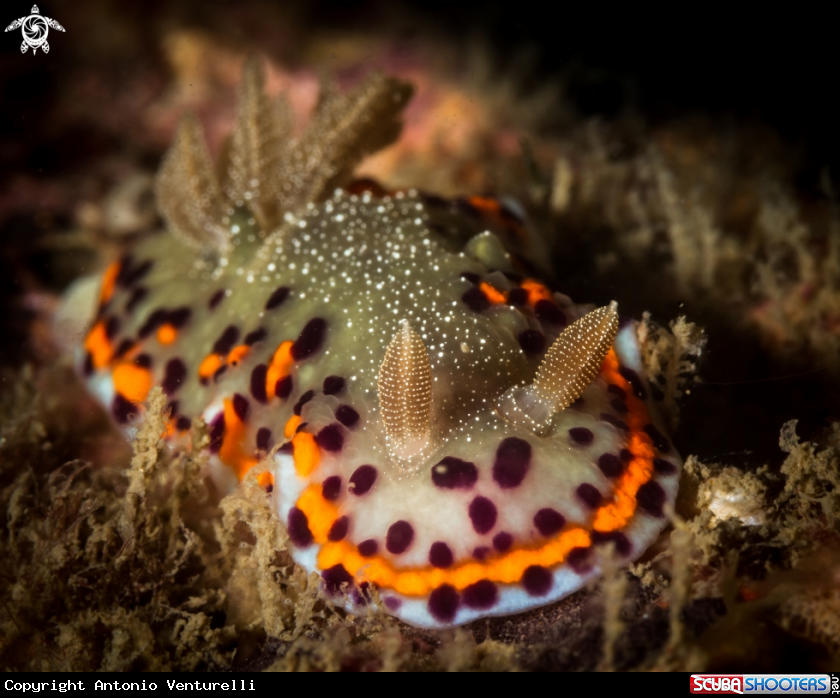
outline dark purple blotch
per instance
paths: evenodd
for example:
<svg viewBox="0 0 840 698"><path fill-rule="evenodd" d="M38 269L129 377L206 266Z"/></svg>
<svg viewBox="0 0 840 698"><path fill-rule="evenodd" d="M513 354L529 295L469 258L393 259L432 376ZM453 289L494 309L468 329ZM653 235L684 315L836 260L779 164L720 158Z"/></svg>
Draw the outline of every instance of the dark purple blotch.
<svg viewBox="0 0 840 698"><path fill-rule="evenodd" d="M283 304L288 297L290 290L288 287L279 287L273 292L267 301L265 307L266 310L271 310L276 308Z"/></svg>
<svg viewBox="0 0 840 698"><path fill-rule="evenodd" d="M335 411L335 415L338 421L346 427L351 428L357 424L360 418L358 412L351 406L342 404L337 407Z"/></svg>
<svg viewBox="0 0 840 698"><path fill-rule="evenodd" d="M576 490L576 495L583 503L591 509L596 509L603 502L603 495L595 486L589 483L582 483Z"/></svg>
<svg viewBox="0 0 840 698"><path fill-rule="evenodd" d="M208 447L211 453L218 453L223 440L225 429L225 423L224 412L220 412L211 422L209 430L209 439L210 439Z"/></svg>
<svg viewBox="0 0 840 698"><path fill-rule="evenodd" d="M445 569L451 566L454 560L452 551L446 543L438 541L431 545L429 555L429 563L434 567L442 569Z"/></svg>
<svg viewBox="0 0 840 698"><path fill-rule="evenodd" d="M633 546L625 534L619 531L602 532L596 531L592 531L590 535L593 545L604 545L608 543L613 543L616 554L622 557L627 557L630 553Z"/></svg>
<svg viewBox="0 0 840 698"><path fill-rule="evenodd" d="M266 427L261 427L258 431L256 437L256 445L259 450L269 452L273 446L272 431Z"/></svg>
<svg viewBox="0 0 840 698"><path fill-rule="evenodd" d="M498 552L503 553L510 549L513 543L513 536L509 533L504 531L495 535L492 540L494 549Z"/></svg>
<svg viewBox="0 0 840 698"><path fill-rule="evenodd" d="M235 345L239 337L240 333L239 328L234 325L229 325L223 332L214 344L212 352L221 355L227 355Z"/></svg>
<svg viewBox="0 0 840 698"><path fill-rule="evenodd" d="M243 341L245 345L251 346L265 339L267 335L266 329L262 327L259 327L246 335Z"/></svg>
<svg viewBox="0 0 840 698"><path fill-rule="evenodd" d="M290 395L293 389L293 380L291 375L288 375L280 379L275 384L275 395L281 399L287 399Z"/></svg>
<svg viewBox="0 0 840 698"><path fill-rule="evenodd" d="M293 413L298 416L300 416L302 411L303 406L314 398L315 394L314 390L309 390L302 394L293 408ZM278 383L279 386L279 380Z"/></svg>
<svg viewBox="0 0 840 698"><path fill-rule="evenodd" d="M268 401L266 389L266 381L268 369L267 364L259 364L252 369L250 380L250 392L253 398L258 402L265 405Z"/></svg>
<svg viewBox="0 0 840 698"><path fill-rule="evenodd" d="M321 318L314 318L307 323L292 346L291 351L292 358L297 361L307 358L318 351L323 344L326 333L327 324L325 320Z"/></svg>
<svg viewBox="0 0 840 698"><path fill-rule="evenodd" d="M353 576L339 563L323 571L322 576L326 590L329 594L334 596L348 591L353 582Z"/></svg>
<svg viewBox="0 0 840 698"><path fill-rule="evenodd" d="M370 557L375 556L378 551L378 545L377 541L373 539L369 539L362 542L358 544L357 548L359 553L363 557Z"/></svg>
<svg viewBox="0 0 840 698"><path fill-rule="evenodd" d="M532 596L545 596L550 590L553 584L553 577L551 573L547 568L537 565L532 565L525 569L522 577L521 582L527 593Z"/></svg>
<svg viewBox="0 0 840 698"><path fill-rule="evenodd" d="M343 540L347 535L349 528L349 518L346 516L342 516L335 520L327 535L329 541L336 542Z"/></svg>
<svg viewBox="0 0 840 698"><path fill-rule="evenodd" d="M187 375L187 368L185 363L179 358L176 357L169 360L165 366L164 377L162 383L162 389L166 394L171 396L180 389L183 381Z"/></svg>
<svg viewBox="0 0 840 698"><path fill-rule="evenodd" d="M525 477L530 464L531 456L531 446L528 442L516 437L508 437L502 441L497 450L493 467L493 478L502 489L509 489L519 486Z"/></svg>
<svg viewBox="0 0 840 698"><path fill-rule="evenodd" d="M414 530L410 523L400 519L389 527L386 537L386 549L393 554L400 554L406 551L412 543L414 538Z"/></svg>
<svg viewBox="0 0 840 698"><path fill-rule="evenodd" d="M469 608L476 610L485 610L490 608L495 605L498 599L498 590L496 584L489 580L484 579L468 586L463 590L462 599L464 604Z"/></svg>
<svg viewBox="0 0 840 698"><path fill-rule="evenodd" d="M663 488L659 484L654 481L649 481L640 486L636 494L636 500L639 507L648 514L655 517L661 517L664 515L663 508L666 498L666 494Z"/></svg>
<svg viewBox="0 0 840 698"><path fill-rule="evenodd" d="M447 456L432 468L431 473L433 482L436 486L447 489L469 489L476 483L478 476L477 467L471 462L465 461L455 457Z"/></svg>
<svg viewBox="0 0 840 698"><path fill-rule="evenodd" d="M567 431L571 439L575 444L584 446L592 443L594 439L594 434L590 429L583 427L573 427Z"/></svg>
<svg viewBox="0 0 840 698"><path fill-rule="evenodd" d="M552 508L542 508L533 516L533 522L538 531L544 536L550 536L560 531L565 525L566 521L564 516Z"/></svg>
<svg viewBox="0 0 840 698"><path fill-rule="evenodd" d="M246 422L250 414L250 405L247 399L242 395L238 393L235 393L232 400L232 404L234 412L242 423Z"/></svg>
<svg viewBox="0 0 840 698"><path fill-rule="evenodd" d="M585 574L591 571L594 566L592 551L592 547L576 547L571 550L568 555L566 560L570 567L578 574Z"/></svg>
<svg viewBox="0 0 840 698"><path fill-rule="evenodd" d="M433 591L429 597L428 606L430 614L437 620L441 622L451 622L455 617L460 601L460 596L455 588L449 584L444 584Z"/></svg>
<svg viewBox="0 0 840 698"><path fill-rule="evenodd" d="M340 496L342 480L340 476L334 475L325 479L322 484L322 495L325 500L330 501L334 501Z"/></svg>
<svg viewBox="0 0 840 698"><path fill-rule="evenodd" d="M337 423L332 423L321 429L315 437L316 442L320 448L328 452L337 453L342 450L344 443L344 435L342 426Z"/></svg>
<svg viewBox="0 0 840 698"><path fill-rule="evenodd" d="M622 474L624 470L624 466L618 456L610 453L605 453L600 456L597 463L599 468L604 475L609 478L615 478Z"/></svg>
<svg viewBox="0 0 840 698"><path fill-rule="evenodd" d="M477 496L471 502L468 509L468 513L475 531L480 534L485 534L492 530L496 523L497 519L497 509L494 503L488 498L481 496Z"/></svg>
<svg viewBox="0 0 840 698"><path fill-rule="evenodd" d="M208 304L208 308L212 310L219 305L226 295L226 289L219 289L210 297Z"/></svg>
<svg viewBox="0 0 840 698"><path fill-rule="evenodd" d="M337 395L344 391L346 383L344 378L336 375L326 377L323 383L323 392L327 395Z"/></svg>
<svg viewBox="0 0 840 698"><path fill-rule="evenodd" d="M350 477L348 490L356 496L361 496L367 493L371 489L377 478L377 471L375 467L371 465L363 465L358 467Z"/></svg>
<svg viewBox="0 0 840 698"><path fill-rule="evenodd" d="M308 547L313 541L313 537L308 525L308 519L303 511L296 507L292 507L289 512L288 519L288 533L291 540L294 545L301 548Z"/></svg>
<svg viewBox="0 0 840 698"><path fill-rule="evenodd" d="M491 304L484 292L478 286L473 286L462 295L461 299L469 308L475 312L482 312L488 309Z"/></svg>

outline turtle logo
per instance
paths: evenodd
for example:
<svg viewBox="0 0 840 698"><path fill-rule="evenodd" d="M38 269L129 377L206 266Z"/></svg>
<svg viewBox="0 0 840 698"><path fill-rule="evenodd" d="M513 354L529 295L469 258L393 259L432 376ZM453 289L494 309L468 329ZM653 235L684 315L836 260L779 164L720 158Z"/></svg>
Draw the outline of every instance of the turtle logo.
<svg viewBox="0 0 840 698"><path fill-rule="evenodd" d="M22 27L23 41L20 52L25 53L30 46L33 50L33 56L40 47L46 55L49 51L49 46L47 39L49 28L64 32L65 30L59 23L52 19L41 15L37 5L33 5L31 15L13 21L4 31L7 32Z"/></svg>

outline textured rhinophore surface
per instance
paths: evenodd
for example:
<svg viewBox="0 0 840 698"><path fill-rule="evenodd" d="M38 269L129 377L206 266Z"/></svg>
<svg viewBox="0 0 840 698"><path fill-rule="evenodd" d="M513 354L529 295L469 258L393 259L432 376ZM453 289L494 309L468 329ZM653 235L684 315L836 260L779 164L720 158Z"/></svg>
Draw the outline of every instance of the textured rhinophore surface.
<svg viewBox="0 0 840 698"><path fill-rule="evenodd" d="M325 593L352 610L363 609L377 597L387 611L419 627L446 627L484 616L515 613L565 596L599 573L601 552L630 562L654 541L665 524L665 508L675 500L680 460L652 409L632 322L618 324L614 306L592 313L522 272L501 244L529 234L522 218L494 199L445 200L413 191L388 193L371 184L334 189L362 154L388 141L409 90L398 82L374 77L348 96L326 95L307 134L282 149L283 111L263 96L259 69L252 63L243 82L243 108L227 154L226 176L218 182L195 123L186 121L158 179L158 200L171 232L149 238L107 269L102 279L96 322L85 340L80 365L92 388L120 424L132 427L152 386L159 383L171 401L170 438L187 432L195 416L206 420L217 479L232 485L268 454L274 476L263 479L290 538L297 563L321 574ZM533 384L537 398L551 402L545 392L571 385L536 430L509 416L504 396ZM572 375L563 375L562 357L575 357Z"/></svg>

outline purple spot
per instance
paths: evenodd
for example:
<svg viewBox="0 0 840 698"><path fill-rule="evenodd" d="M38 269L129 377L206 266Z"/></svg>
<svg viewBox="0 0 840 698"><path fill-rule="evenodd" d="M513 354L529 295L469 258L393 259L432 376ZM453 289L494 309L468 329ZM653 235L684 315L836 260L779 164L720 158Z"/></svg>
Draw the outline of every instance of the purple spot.
<svg viewBox="0 0 840 698"><path fill-rule="evenodd" d="M537 302L534 308L535 314L538 320L542 323L558 327L563 327L568 323L564 313L551 301L543 299Z"/></svg>
<svg viewBox="0 0 840 698"><path fill-rule="evenodd" d="M495 605L498 599L498 590L496 586L492 581L484 579L468 586L463 591L463 601L466 606L472 609L479 610L483 610L488 609Z"/></svg>
<svg viewBox="0 0 840 698"><path fill-rule="evenodd" d="M527 354L539 354L543 352L546 344L544 335L538 331L533 329L526 329L518 335L518 341L523 351Z"/></svg>
<svg viewBox="0 0 840 698"><path fill-rule="evenodd" d="M134 347L135 343L131 338L126 338L121 341L116 350L114 354L114 358L117 359L123 357L128 351Z"/></svg>
<svg viewBox="0 0 840 698"><path fill-rule="evenodd" d="M386 537L386 549L393 554L400 554L406 551L412 543L414 538L414 530L410 523L400 519L389 527Z"/></svg>
<svg viewBox="0 0 840 698"><path fill-rule="evenodd" d="M538 531L544 536L549 536L558 532L564 527L566 522L564 516L552 508L542 508L533 516L533 522Z"/></svg>
<svg viewBox="0 0 840 698"><path fill-rule="evenodd" d="M626 535L618 531L604 532L592 531L590 535L594 545L604 545L610 542L614 544L616 554L624 558L631 553L632 545Z"/></svg>
<svg viewBox="0 0 840 698"><path fill-rule="evenodd" d="M628 463L634 459L635 457L629 449L624 448L619 451L619 457L622 463Z"/></svg>
<svg viewBox="0 0 840 698"><path fill-rule="evenodd" d="M167 311L163 309L157 309L149 315L144 323L138 331L138 335L140 339L145 339L158 329L165 321L167 316Z"/></svg>
<svg viewBox="0 0 840 698"><path fill-rule="evenodd" d="M246 335L243 341L245 345L251 346L265 339L267 335L265 328L259 327Z"/></svg>
<svg viewBox="0 0 840 698"><path fill-rule="evenodd" d="M239 337L240 331L236 326L230 324L224 331L217 341L214 344L212 352L223 356L224 355L228 354L235 345Z"/></svg>
<svg viewBox="0 0 840 698"><path fill-rule="evenodd" d="M271 310L278 307L284 303L289 295L290 289L287 287L278 287L271 295L267 301L265 307L266 310Z"/></svg>
<svg viewBox="0 0 840 698"><path fill-rule="evenodd" d="M619 374L628 381L636 397L644 400L646 397L646 391L641 378L636 372L629 368L620 365L619 370Z"/></svg>
<svg viewBox="0 0 840 698"><path fill-rule="evenodd" d="M120 424L124 424L128 423L130 419L138 414L138 409L136 405L117 392L114 397L111 408L112 413L116 421Z"/></svg>
<svg viewBox="0 0 840 698"><path fill-rule="evenodd" d="M362 465L357 468L351 476L349 480L350 484L348 488L350 492L357 496L361 496L367 493L372 487L377 477L377 471L375 467L371 465Z"/></svg>
<svg viewBox="0 0 840 698"><path fill-rule="evenodd" d="M623 401L617 398L610 400L610 405L614 411L620 414L626 414L628 411L628 409Z"/></svg>
<svg viewBox="0 0 840 698"><path fill-rule="evenodd" d="M481 278L479 275L473 272L466 271L461 273L461 278L471 283L472 284L476 285L480 282Z"/></svg>
<svg viewBox="0 0 840 698"><path fill-rule="evenodd" d="M175 425L177 430L181 432L188 431L191 427L191 422L189 418L183 415L177 417Z"/></svg>
<svg viewBox="0 0 840 698"><path fill-rule="evenodd" d="M169 312L167 322L175 328L180 329L184 327L190 319L192 312L189 307L184 306Z"/></svg>
<svg viewBox="0 0 840 698"><path fill-rule="evenodd" d="M460 599L459 595L455 588L448 584L444 584L436 589L430 594L428 604L429 611L434 618L441 622L451 622L456 615Z"/></svg>
<svg viewBox="0 0 840 698"><path fill-rule="evenodd" d="M489 555L491 551L490 547L482 546L478 546L473 551L473 556L477 561L483 562Z"/></svg>
<svg viewBox="0 0 840 698"><path fill-rule="evenodd" d="M227 365L223 365L220 367L214 372L213 377L214 382L218 382L219 377L226 372L227 368L228 368Z"/></svg>
<svg viewBox="0 0 840 698"><path fill-rule="evenodd" d="M275 393L277 397L284 400L289 397L293 389L293 380L291 374L278 380L275 385Z"/></svg>
<svg viewBox="0 0 840 698"><path fill-rule="evenodd" d="M616 395L620 400L626 400L627 394L625 390L621 387L615 384L610 384L607 389L609 393Z"/></svg>
<svg viewBox="0 0 840 698"><path fill-rule="evenodd" d="M313 541L313 537L308 525L308 519L303 511L296 507L291 507L288 517L288 533L291 540L294 545L301 548L308 547Z"/></svg>
<svg viewBox="0 0 840 698"><path fill-rule="evenodd" d="M526 305L528 301L528 294L526 290L521 288L515 288L509 291L508 298L510 305L521 306Z"/></svg>
<svg viewBox="0 0 840 698"><path fill-rule="evenodd" d="M336 453L342 450L344 443L344 437L342 427L337 423L332 423L319 431L315 438L316 442L320 448L326 451Z"/></svg>
<svg viewBox="0 0 840 698"><path fill-rule="evenodd" d="M576 547L570 551L566 560L570 567L578 574L585 574L591 571L594 566L591 547Z"/></svg>
<svg viewBox="0 0 840 698"><path fill-rule="evenodd" d="M493 537L493 546L497 552L503 553L510 549L513 543L513 536L507 532L500 532Z"/></svg>
<svg viewBox="0 0 840 698"><path fill-rule="evenodd" d="M383 602L388 609L392 611L396 611L400 608L402 603L401 600L394 597L384 597Z"/></svg>
<svg viewBox="0 0 840 698"><path fill-rule="evenodd" d="M658 517L663 517L663 508L666 498L665 490L653 480L643 484L637 491L636 498L638 506L651 516Z"/></svg>
<svg viewBox="0 0 840 698"><path fill-rule="evenodd" d="M350 522L348 516L342 516L335 520L329 531L327 536L329 541L336 542L343 540L346 536L348 531Z"/></svg>
<svg viewBox="0 0 840 698"><path fill-rule="evenodd" d="M266 389L266 380L268 368L266 364L259 364L252 369L250 380L250 393L257 402L264 404L268 401Z"/></svg>
<svg viewBox="0 0 840 698"><path fill-rule="evenodd" d="M360 418L358 412L352 407L348 405L340 405L335 411L335 415L339 422L350 429L357 424Z"/></svg>
<svg viewBox="0 0 840 698"><path fill-rule="evenodd" d="M172 400L168 403L167 408L169 413L170 419L178 414L180 404L178 400Z"/></svg>
<svg viewBox="0 0 840 698"><path fill-rule="evenodd" d="M226 295L225 289L219 289L213 294L209 300L208 304L208 308L212 310L216 308Z"/></svg>
<svg viewBox="0 0 840 698"><path fill-rule="evenodd" d="M250 413L250 406L247 398L238 393L235 393L232 400L232 404L234 412L241 422L246 422Z"/></svg>
<svg viewBox="0 0 840 698"><path fill-rule="evenodd" d="M125 287L130 287L137 283L145 277L151 269L153 265L152 260L148 260L131 270L126 265L126 273L120 281Z"/></svg>
<svg viewBox="0 0 840 698"><path fill-rule="evenodd" d="M133 312L137 305L142 301L143 301L148 294L148 289L142 286L137 286L131 293L125 305L125 311L129 313Z"/></svg>
<svg viewBox="0 0 840 698"><path fill-rule="evenodd" d="M448 456L442 459L439 463L432 467L432 480L435 485L442 488L451 489L469 489L477 482L478 472L476 466L472 463L453 457Z"/></svg>
<svg viewBox="0 0 840 698"><path fill-rule="evenodd" d="M477 496L472 501L469 506L468 512L474 528L477 533L482 534L486 534L495 526L497 518L497 508L490 499L482 496Z"/></svg>
<svg viewBox="0 0 840 698"><path fill-rule="evenodd" d="M341 564L337 564L323 571L322 576L327 592L332 595L337 595L342 593L348 591L353 582L353 578L345 568Z"/></svg>
<svg viewBox="0 0 840 698"><path fill-rule="evenodd" d="M654 470L661 475L670 475L676 472L677 469L675 465L669 461L659 458L655 458L653 461Z"/></svg>
<svg viewBox="0 0 840 698"><path fill-rule="evenodd" d="M605 453L598 458L598 467L607 478L615 478L622 474L624 466L619 458L613 454Z"/></svg>
<svg viewBox="0 0 840 698"><path fill-rule="evenodd" d="M429 561L432 566L441 569L445 569L451 566L453 562L453 553L447 544L443 542L436 542L431 545L429 556Z"/></svg>
<svg viewBox="0 0 840 698"><path fill-rule="evenodd" d="M599 490L593 485L589 483L583 483L576 490L577 497L587 506L592 509L596 509L603 502L603 496Z"/></svg>
<svg viewBox="0 0 840 698"><path fill-rule="evenodd" d="M85 355L83 365L83 372L84 376L88 377L92 375L94 371L93 360L92 356L90 352L85 352Z"/></svg>
<svg viewBox="0 0 840 698"><path fill-rule="evenodd" d="M259 450L269 452L273 446L272 431L266 427L261 427L258 431L256 437L256 445Z"/></svg>
<svg viewBox="0 0 840 698"><path fill-rule="evenodd" d="M294 443L290 440L282 444L278 450L279 453L290 455L294 454Z"/></svg>
<svg viewBox="0 0 840 698"><path fill-rule="evenodd" d="M307 323L297 339L292 346L291 351L292 358L297 361L307 358L318 351L322 346L326 332L327 324L325 320L320 318L314 318Z"/></svg>
<svg viewBox="0 0 840 698"><path fill-rule="evenodd" d="M344 391L346 383L344 378L335 375L331 375L326 378L323 383L323 392L327 395L337 395Z"/></svg>
<svg viewBox="0 0 840 698"><path fill-rule="evenodd" d="M602 413L598 416L600 420L605 421L609 423L615 427L623 431L628 432L630 431L628 424L623 420L612 415L607 413Z"/></svg>
<svg viewBox="0 0 840 698"><path fill-rule="evenodd" d="M509 489L519 486L523 480L529 467L531 458L531 447L528 442L516 437L508 437L502 441L497 450L493 467L493 478L502 489Z"/></svg>
<svg viewBox="0 0 840 698"><path fill-rule="evenodd" d="M110 316L105 323L105 334L107 339L112 341L119 331L121 323L117 316Z"/></svg>
<svg viewBox="0 0 840 698"><path fill-rule="evenodd" d="M223 440L225 429L225 423L224 412L220 412L211 422L209 432L209 437L210 441L208 447L211 453L218 453Z"/></svg>
<svg viewBox="0 0 840 698"><path fill-rule="evenodd" d="M553 577L551 573L547 568L537 565L532 565L525 569L522 577L521 582L527 593L532 596L543 596L547 594L553 585Z"/></svg>
<svg viewBox="0 0 840 698"><path fill-rule="evenodd" d="M134 364L140 367L148 369L152 367L152 359L150 355L146 353L142 353L135 357L133 361Z"/></svg>
<svg viewBox="0 0 840 698"><path fill-rule="evenodd" d="M575 427L568 430L569 435L573 442L579 445L590 445L594 439L594 434L590 429L583 427Z"/></svg>
<svg viewBox="0 0 840 698"><path fill-rule="evenodd" d="M322 486L322 495L325 500L330 501L334 501L340 496L342 480L340 476L330 476L323 481Z"/></svg>
<svg viewBox="0 0 840 698"><path fill-rule="evenodd" d="M293 408L293 412L295 415L300 416L302 411L303 406L314 398L315 394L313 390L309 390L304 393L299 399Z"/></svg>
<svg viewBox="0 0 840 698"><path fill-rule="evenodd" d="M359 553L363 557L371 557L377 554L378 550L378 545L377 541L373 539L369 539L358 544L357 548Z"/></svg>
<svg viewBox="0 0 840 698"><path fill-rule="evenodd" d="M469 308L475 312L482 312L488 309L491 304L484 292L478 286L473 286L462 295L461 299Z"/></svg>
<svg viewBox="0 0 840 698"><path fill-rule="evenodd" d="M656 449L662 453L667 453L670 449L670 444L667 438L651 423L645 426L643 430L650 437L652 442Z"/></svg>
<svg viewBox="0 0 840 698"><path fill-rule="evenodd" d="M187 374L187 368L184 362L179 358L172 358L167 362L164 373L164 378L162 382L162 388L165 393L170 396L179 390L182 382Z"/></svg>
<svg viewBox="0 0 840 698"><path fill-rule="evenodd" d="M366 606L372 598L370 591L372 586L369 582L363 581L358 586L358 588L354 588L352 592L352 598L354 603L358 606Z"/></svg>

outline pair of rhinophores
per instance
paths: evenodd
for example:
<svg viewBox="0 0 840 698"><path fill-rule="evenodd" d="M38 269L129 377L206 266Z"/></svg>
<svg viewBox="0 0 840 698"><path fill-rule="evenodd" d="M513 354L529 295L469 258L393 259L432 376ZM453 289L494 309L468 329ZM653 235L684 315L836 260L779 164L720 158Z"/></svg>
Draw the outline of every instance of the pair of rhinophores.
<svg viewBox="0 0 840 698"><path fill-rule="evenodd" d="M578 305L526 274L504 248L530 245L526 225L511 205L485 197L448 200L411 190L388 194L372 182L347 183L360 158L394 140L411 88L400 81L375 75L345 95L325 88L306 132L294 138L288 104L267 99L260 63L251 59L244 73L237 125L214 168L195 119L184 120L158 174L155 193L168 231L148 237L103 273L96 317L80 351L80 371L119 424L129 427L142 417L144 399L157 383L170 399L170 438L178 439L198 416L209 425L211 462L229 487L268 456L272 475L263 479L298 564L321 575L324 593L353 612L375 603L412 625L440 629L486 616L517 613L562 598L598 574L605 554L629 563L651 545L666 523L665 508L674 501L681 462L653 411L632 321L619 320L616 303L595 310Z"/></svg>

